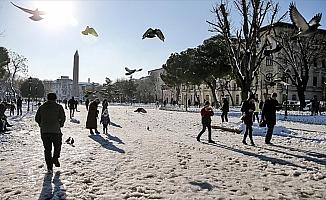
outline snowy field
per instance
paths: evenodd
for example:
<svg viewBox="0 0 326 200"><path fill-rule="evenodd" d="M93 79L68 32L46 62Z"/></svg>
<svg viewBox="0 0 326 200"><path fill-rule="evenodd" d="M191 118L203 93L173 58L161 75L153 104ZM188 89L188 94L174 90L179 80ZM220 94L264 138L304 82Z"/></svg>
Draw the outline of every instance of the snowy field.
<svg viewBox="0 0 326 200"><path fill-rule="evenodd" d="M207 133L203 134L201 143L197 142L195 138L201 129L200 114L193 112L185 112L167 111L146 107L148 114L134 113L135 107L123 106L110 106L109 110L113 126L109 126L109 135L102 134L93 136L89 136L89 131L85 129L86 111L85 106L79 106L79 111L75 117L80 120L81 124L73 123L67 120L63 129L63 142L69 137L73 137L75 141L75 146L63 143L60 161L62 167L54 169L54 174L47 174L43 153L43 149L38 126L34 120L35 111L22 117L9 117L10 123L14 124L11 131L0 135L0 199L21 199L25 200L34 199L101 199L105 200L118 199L200 199L204 200L215 199L290 199L326 199L326 125L310 124L279 120L272 141L273 145L264 145L264 139L265 129L254 127L254 139L256 146L246 146L241 143L243 135L213 129L212 134L216 144L207 144ZM229 127L242 128L239 117L230 117L230 122L222 125ZM220 115L215 115L212 125L221 125ZM66 111L66 117L70 114Z"/></svg>

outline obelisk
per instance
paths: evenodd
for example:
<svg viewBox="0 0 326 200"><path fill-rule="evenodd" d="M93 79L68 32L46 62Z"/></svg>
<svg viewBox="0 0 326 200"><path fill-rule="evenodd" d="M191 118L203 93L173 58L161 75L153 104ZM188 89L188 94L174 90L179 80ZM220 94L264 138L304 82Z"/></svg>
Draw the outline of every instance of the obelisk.
<svg viewBox="0 0 326 200"><path fill-rule="evenodd" d="M72 94L75 98L76 99L80 98L79 97L79 89L78 85L79 73L79 58L78 51L77 49L74 55L73 70L73 81Z"/></svg>

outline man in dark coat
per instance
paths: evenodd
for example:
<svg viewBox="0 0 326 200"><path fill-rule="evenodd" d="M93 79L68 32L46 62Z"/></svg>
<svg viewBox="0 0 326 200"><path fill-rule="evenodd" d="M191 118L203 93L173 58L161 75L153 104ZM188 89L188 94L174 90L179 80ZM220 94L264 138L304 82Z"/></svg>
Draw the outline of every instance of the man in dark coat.
<svg viewBox="0 0 326 200"><path fill-rule="evenodd" d="M53 163L56 167L60 167L59 159L61 150L62 138L61 127L65 126L64 125L65 119L65 113L63 108L60 104L56 103L56 98L57 98L55 93L49 93L47 96L48 100L42 105L38 109L35 117L35 121L39 124L41 133L41 138L43 142L44 149L45 159L47 166L48 172L52 172L53 168ZM53 157L52 154L52 143L54 148Z"/></svg>
<svg viewBox="0 0 326 200"><path fill-rule="evenodd" d="M246 129L242 143L247 145L246 139L248 134L249 134L249 138L252 146L254 146L255 145L253 139L252 132L253 118L253 114L255 110L255 96L252 94L251 94L248 99L249 100L244 101L241 108L241 113L242 111L243 115L242 119L245 125L246 125Z"/></svg>
<svg viewBox="0 0 326 200"><path fill-rule="evenodd" d="M89 129L90 129L90 134L94 134L93 130L91 129L95 129L95 133L99 133L97 129L97 118L99 113L98 108L99 103L100 103L99 99L97 99L93 101L89 104L88 115L87 114L86 128Z"/></svg>
<svg viewBox="0 0 326 200"><path fill-rule="evenodd" d="M22 101L21 97L18 97L17 102L17 115L22 115Z"/></svg>
<svg viewBox="0 0 326 200"><path fill-rule="evenodd" d="M75 101L73 95L72 98L68 101L68 105L70 112L70 120L73 116L74 118L75 105Z"/></svg>
<svg viewBox="0 0 326 200"><path fill-rule="evenodd" d="M222 106L221 109L222 113L221 116L222 122L223 124L224 120L227 122L228 122L228 117L227 117L229 110L229 103L227 99L228 98L223 98Z"/></svg>
<svg viewBox="0 0 326 200"><path fill-rule="evenodd" d="M273 93L271 98L267 99L264 104L262 111L262 119L265 120L268 130L267 128L267 133L265 137L265 143L267 144L271 144L271 140L273 132L273 129L276 123L276 111L280 110L281 106L280 108L278 101L276 100L277 96L277 93Z"/></svg>

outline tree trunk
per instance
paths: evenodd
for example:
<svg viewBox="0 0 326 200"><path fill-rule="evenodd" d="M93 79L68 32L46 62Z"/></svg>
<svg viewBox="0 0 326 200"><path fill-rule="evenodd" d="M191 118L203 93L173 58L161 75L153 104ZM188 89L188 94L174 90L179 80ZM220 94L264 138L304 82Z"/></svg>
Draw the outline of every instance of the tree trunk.
<svg viewBox="0 0 326 200"><path fill-rule="evenodd" d="M251 81L244 79L244 81L241 81L241 100L242 102L248 99L248 95L250 91L251 93Z"/></svg>
<svg viewBox="0 0 326 200"><path fill-rule="evenodd" d="M176 101L178 104L179 100L180 90L180 86L177 86L176 89Z"/></svg>
<svg viewBox="0 0 326 200"><path fill-rule="evenodd" d="M230 91L227 87L226 90L228 93L231 100L231 101L232 106L236 105L234 103L233 96L232 96Z"/></svg>
<svg viewBox="0 0 326 200"><path fill-rule="evenodd" d="M300 110L301 112L306 105L305 98L305 88L301 86L297 86L297 90L300 103Z"/></svg>
<svg viewBox="0 0 326 200"><path fill-rule="evenodd" d="M205 81L210 88L211 90L215 105L214 103L214 107L217 108L219 107L217 98L216 93L216 84L211 83L213 82Z"/></svg>

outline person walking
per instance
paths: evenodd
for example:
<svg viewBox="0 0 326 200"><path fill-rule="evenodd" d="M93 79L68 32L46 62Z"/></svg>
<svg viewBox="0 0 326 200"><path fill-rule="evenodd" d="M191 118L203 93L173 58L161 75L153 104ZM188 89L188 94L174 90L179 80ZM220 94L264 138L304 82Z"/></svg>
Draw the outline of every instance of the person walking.
<svg viewBox="0 0 326 200"><path fill-rule="evenodd" d="M255 110L255 96L252 94L251 94L248 99L249 100L244 101L241 108L241 113L242 111L243 115L242 119L246 127L245 133L242 142L243 144L247 145L246 139L249 133L250 142L253 147L255 145L253 139L252 133L253 117L253 113Z"/></svg>
<svg viewBox="0 0 326 200"><path fill-rule="evenodd" d="M99 103L100 103L99 99L96 99L89 104L89 108L87 117L86 126L87 129L90 129L90 134L92 134L93 135L94 133L92 129L95 129L95 133L99 134L98 130L97 129L97 118L99 113L98 108Z"/></svg>
<svg viewBox="0 0 326 200"><path fill-rule="evenodd" d="M17 102L17 115L22 115L22 101L21 97L18 97Z"/></svg>
<svg viewBox="0 0 326 200"><path fill-rule="evenodd" d="M67 109L67 105L68 101L66 98L63 100L64 106L65 104L65 109Z"/></svg>
<svg viewBox="0 0 326 200"><path fill-rule="evenodd" d="M229 103L227 99L228 98L223 98L221 109L222 113L221 115L222 123L225 121L228 122L228 115L227 117L229 110Z"/></svg>
<svg viewBox="0 0 326 200"><path fill-rule="evenodd" d="M10 109L10 116L13 115L14 115L14 110L15 112L16 107L13 100L12 102L11 100Z"/></svg>
<svg viewBox="0 0 326 200"><path fill-rule="evenodd" d="M41 136L42 141L43 141L45 161L47 166L48 173L53 171L53 163L56 167L60 167L59 159L61 150L62 140L62 134L61 129L64 125L66 119L64 110L62 106L56 102L57 97L55 93L49 93L47 96L47 101L39 107L37 111L35 116L35 120L38 124L40 128ZM53 146L53 157L52 154L52 144Z"/></svg>
<svg viewBox="0 0 326 200"><path fill-rule="evenodd" d="M87 98L85 102L86 108L87 112L88 111L89 103L89 99Z"/></svg>
<svg viewBox="0 0 326 200"><path fill-rule="evenodd" d="M103 111L106 110L108 107L108 103L107 99L104 99L102 103L102 112L101 113L105 112Z"/></svg>
<svg viewBox="0 0 326 200"><path fill-rule="evenodd" d="M71 120L73 116L74 118L75 105L75 101L73 95L72 98L68 101L68 105L70 112L70 118Z"/></svg>
<svg viewBox="0 0 326 200"><path fill-rule="evenodd" d="M262 120L266 120L265 121L267 125L267 133L265 137L265 143L267 144L271 144L271 140L273 132L273 129L276 123L276 111L280 110L281 106L280 108L278 101L276 100L277 96L277 93L273 93L271 97L265 101L262 111Z"/></svg>
<svg viewBox="0 0 326 200"><path fill-rule="evenodd" d="M255 122L255 118L256 118L258 123L259 123L259 113L260 111L259 102L258 98L255 98L255 103L254 101L255 107L255 109L253 117L253 122Z"/></svg>
<svg viewBox="0 0 326 200"><path fill-rule="evenodd" d="M202 121L202 125L203 127L201 131L198 135L196 139L198 140L196 141L200 141L200 138L202 134L206 131L206 127L208 130L208 142L211 143L216 143L212 140L211 135L211 116L215 115L214 114L212 107L210 107L210 105L209 101L206 101L204 106L201 110Z"/></svg>
<svg viewBox="0 0 326 200"><path fill-rule="evenodd" d="M110 119L108 111L108 109L105 109L102 114L101 116L100 125L102 122L103 128L103 133L105 134L109 133L107 131L107 128L110 123Z"/></svg>

